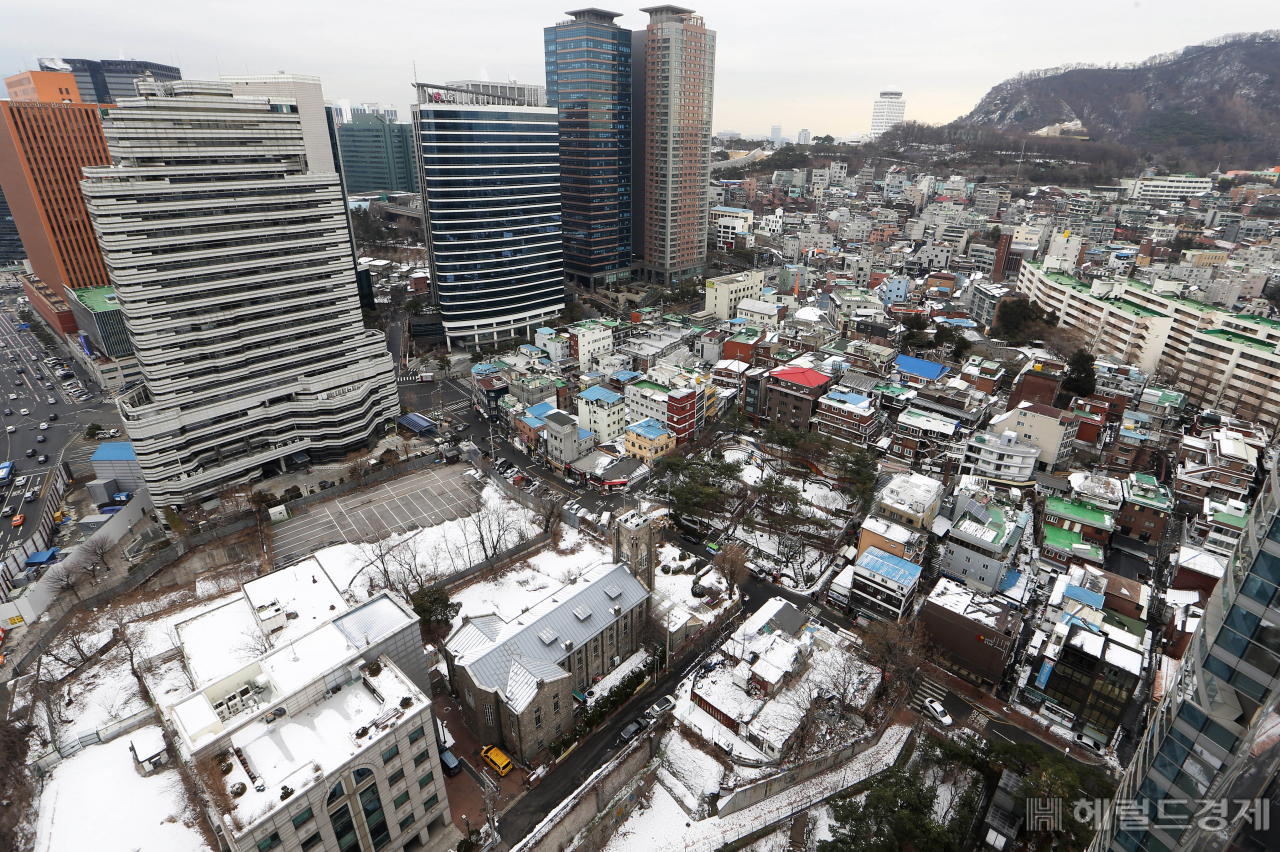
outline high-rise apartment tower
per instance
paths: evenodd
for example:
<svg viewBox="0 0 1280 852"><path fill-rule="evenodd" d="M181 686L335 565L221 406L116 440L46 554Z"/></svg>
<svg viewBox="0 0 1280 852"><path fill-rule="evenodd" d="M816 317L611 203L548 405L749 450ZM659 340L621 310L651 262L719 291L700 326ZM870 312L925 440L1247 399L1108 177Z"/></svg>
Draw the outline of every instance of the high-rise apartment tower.
<svg viewBox="0 0 1280 852"><path fill-rule="evenodd" d="M905 102L903 98L903 92L898 90L882 90L874 103L869 137L876 138L892 127L902 122L905 114Z"/></svg>
<svg viewBox="0 0 1280 852"><path fill-rule="evenodd" d="M559 118L564 264L567 280L591 289L629 278L632 259L632 32L613 23L618 14L594 8L569 12L571 19L544 30L548 106L558 110Z"/></svg>
<svg viewBox="0 0 1280 852"><path fill-rule="evenodd" d="M1112 800L1126 807L1124 815L1111 806L1091 847L1092 852L1199 852L1251 852L1274 848L1280 816L1280 604L1280 469L1270 469L1230 564L1207 600L1200 623L1174 676L1163 680L1164 694L1150 712L1148 726Z"/></svg>
<svg viewBox="0 0 1280 852"><path fill-rule="evenodd" d="M144 381L118 400L149 490L158 504L182 503L261 478L266 471L336 460L372 445L399 411L393 366L382 334L362 326L345 207L337 173L309 171L306 142L297 104L286 98L234 97L229 82L138 83L140 97L127 98L108 112L103 125L115 166L85 169L84 194Z"/></svg>
<svg viewBox="0 0 1280 852"><path fill-rule="evenodd" d="M519 337L532 338L535 328L554 322L565 306L557 110L525 105L520 98L416 82L418 102L412 108L420 155L419 178L423 199L424 228L430 253L433 296L438 303L448 344L470 350Z"/></svg>
<svg viewBox="0 0 1280 852"><path fill-rule="evenodd" d="M635 147L638 173L633 240L642 277L650 282L669 283L701 275L705 270L709 208L710 151L716 36L692 10L665 4L641 10L651 15L647 29L633 33L634 94L636 105Z"/></svg>

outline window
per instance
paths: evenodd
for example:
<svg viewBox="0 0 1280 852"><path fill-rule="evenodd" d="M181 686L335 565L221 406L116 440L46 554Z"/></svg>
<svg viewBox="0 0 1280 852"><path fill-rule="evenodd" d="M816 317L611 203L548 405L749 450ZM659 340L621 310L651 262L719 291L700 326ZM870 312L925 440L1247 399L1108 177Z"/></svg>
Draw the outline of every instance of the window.
<svg viewBox="0 0 1280 852"><path fill-rule="evenodd" d="M424 728L420 726L409 733L408 741L411 745L424 736Z"/></svg>
<svg viewBox="0 0 1280 852"><path fill-rule="evenodd" d="M338 809L330 813L330 819L340 852L345 852L350 849L359 850L359 845L353 820L348 806L344 804Z"/></svg>
<svg viewBox="0 0 1280 852"><path fill-rule="evenodd" d="M396 757L399 753L398 745L393 745L382 753L382 758L384 765Z"/></svg>
<svg viewBox="0 0 1280 852"><path fill-rule="evenodd" d="M430 757L430 749L425 749L414 757L414 766L417 767L428 760Z"/></svg>
<svg viewBox="0 0 1280 852"><path fill-rule="evenodd" d="M434 777L433 772L429 772L419 779L419 788L422 789L432 783Z"/></svg>
<svg viewBox="0 0 1280 852"><path fill-rule="evenodd" d="M424 811L428 811L437 804L438 800L438 796L434 794L430 797L424 801Z"/></svg>
<svg viewBox="0 0 1280 852"><path fill-rule="evenodd" d="M403 832L408 827L415 821L416 817L414 813L410 812L407 816L400 820L399 825L399 830Z"/></svg>
<svg viewBox="0 0 1280 852"><path fill-rule="evenodd" d="M360 793L360 800L363 813L375 850L380 849L390 841L390 834L386 822L385 815L375 783Z"/></svg>
<svg viewBox="0 0 1280 852"><path fill-rule="evenodd" d="M257 849L261 852L265 852L281 844L281 839L278 832L274 832L257 843Z"/></svg>
<svg viewBox="0 0 1280 852"><path fill-rule="evenodd" d="M560 701L558 693L553 696L553 714L559 714L560 710Z"/></svg>
<svg viewBox="0 0 1280 852"><path fill-rule="evenodd" d="M402 793L394 799L394 805L397 810L409 802L409 794L407 791Z"/></svg>
<svg viewBox="0 0 1280 852"><path fill-rule="evenodd" d="M486 704L483 706L486 723L491 726L494 724L494 717L492 705Z"/></svg>
<svg viewBox="0 0 1280 852"><path fill-rule="evenodd" d="M313 818L313 812L312 808L308 807L292 818L292 823L295 828L298 828Z"/></svg>
<svg viewBox="0 0 1280 852"><path fill-rule="evenodd" d="M340 780L331 790L328 796L326 804L331 804L341 797L345 792L343 784Z"/></svg>
<svg viewBox="0 0 1280 852"><path fill-rule="evenodd" d="M372 770L364 767L361 767L354 770L353 774L356 785L359 786L365 781L371 778L374 774Z"/></svg>
<svg viewBox="0 0 1280 852"><path fill-rule="evenodd" d="M399 768L388 777L388 784L393 786L403 780L405 776L403 768Z"/></svg>
<svg viewBox="0 0 1280 852"><path fill-rule="evenodd" d="M305 852L319 846L322 840L320 832L317 831L303 841L302 840L301 849Z"/></svg>
<svg viewBox="0 0 1280 852"><path fill-rule="evenodd" d="M540 707L535 707L534 716L535 728L541 728L542 724L542 716Z"/></svg>

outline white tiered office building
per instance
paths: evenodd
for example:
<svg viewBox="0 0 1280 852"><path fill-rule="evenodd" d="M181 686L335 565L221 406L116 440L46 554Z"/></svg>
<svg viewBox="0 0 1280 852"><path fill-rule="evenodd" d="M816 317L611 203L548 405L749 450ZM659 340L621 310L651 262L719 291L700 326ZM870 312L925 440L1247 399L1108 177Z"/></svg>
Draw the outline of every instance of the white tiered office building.
<svg viewBox="0 0 1280 852"><path fill-rule="evenodd" d="M235 97L229 83L185 81L138 82L138 98L124 98L103 120L114 165L87 169L82 189L144 380L118 399L140 466L156 504L179 504L262 478L265 471L340 459L351 452L372 446L399 412L394 370L382 333L363 328L346 214L338 174L310 170L297 103L285 97Z"/></svg>
<svg viewBox="0 0 1280 852"><path fill-rule="evenodd" d="M902 122L905 114L905 101L901 90L882 90L873 106L871 129L868 135L872 138L878 137L892 127Z"/></svg>

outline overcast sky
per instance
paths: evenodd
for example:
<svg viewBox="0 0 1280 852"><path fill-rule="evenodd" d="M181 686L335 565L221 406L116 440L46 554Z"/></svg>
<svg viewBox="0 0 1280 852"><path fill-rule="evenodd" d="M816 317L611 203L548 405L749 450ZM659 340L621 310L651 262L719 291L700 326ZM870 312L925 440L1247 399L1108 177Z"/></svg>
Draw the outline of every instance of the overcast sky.
<svg viewBox="0 0 1280 852"><path fill-rule="evenodd" d="M1238 0L1230 4L1230 23L1194 0L1076 0L1072 3L929 0L867 4L836 0L778 2L713 0L692 5L718 35L713 129L765 134L774 123L793 139L798 128L841 136L868 131L872 101L881 87L903 88L907 118L942 124L968 112L992 86L1021 71L1079 62L1131 62L1245 28L1280 28L1280 10L1274 0ZM409 104L414 70L422 81L478 78L543 83L542 28L563 19L571 4L521 0L438 2L434 0L254 0L47 0L6 4L0 10L0 68L5 76L35 66L36 56L144 59L181 66L184 77L198 79L227 74L290 72L321 76L327 98ZM631 6L612 5L624 27L642 28L649 18Z"/></svg>

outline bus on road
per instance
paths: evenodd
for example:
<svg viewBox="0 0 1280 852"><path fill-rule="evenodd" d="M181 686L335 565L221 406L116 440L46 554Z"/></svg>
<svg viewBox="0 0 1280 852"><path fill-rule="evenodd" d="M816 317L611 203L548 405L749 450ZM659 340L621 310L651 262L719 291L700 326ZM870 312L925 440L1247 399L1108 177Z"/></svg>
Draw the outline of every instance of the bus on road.
<svg viewBox="0 0 1280 852"><path fill-rule="evenodd" d="M12 478L14 464L7 461L0 464L0 486L5 486L9 484Z"/></svg>

